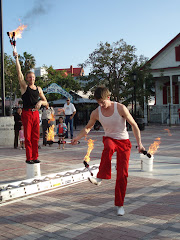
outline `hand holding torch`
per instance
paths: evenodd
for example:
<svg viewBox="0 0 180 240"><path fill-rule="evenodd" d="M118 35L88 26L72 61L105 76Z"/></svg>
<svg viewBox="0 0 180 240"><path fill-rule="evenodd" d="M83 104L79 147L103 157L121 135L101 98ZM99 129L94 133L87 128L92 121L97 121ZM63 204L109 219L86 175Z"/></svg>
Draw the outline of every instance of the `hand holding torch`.
<svg viewBox="0 0 180 240"><path fill-rule="evenodd" d="M145 150L142 150L139 152L145 155L149 158L151 158L151 154L149 153ZM138 146L135 147L138 148Z"/></svg>

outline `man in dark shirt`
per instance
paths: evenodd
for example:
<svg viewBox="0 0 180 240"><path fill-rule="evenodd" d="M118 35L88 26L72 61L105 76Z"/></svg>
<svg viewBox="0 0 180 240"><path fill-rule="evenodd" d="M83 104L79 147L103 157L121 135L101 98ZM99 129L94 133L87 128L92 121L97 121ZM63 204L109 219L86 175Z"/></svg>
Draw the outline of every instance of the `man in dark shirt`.
<svg viewBox="0 0 180 240"><path fill-rule="evenodd" d="M18 142L19 132L20 130L22 125L21 116L22 110L21 108L17 108L17 110L15 114L14 115L14 147L16 150L18 146Z"/></svg>
<svg viewBox="0 0 180 240"><path fill-rule="evenodd" d="M16 68L18 76L23 103L22 117L22 121L24 129L25 142L26 152L26 163L29 164L39 163L38 157L38 153L39 131L39 113L38 111L42 105L46 106L47 105L47 101L41 88L41 87L35 85L35 76L34 72L30 71L29 70L26 74L24 79L24 77L21 70L21 65L20 65L17 52L13 52L13 54L16 60Z"/></svg>

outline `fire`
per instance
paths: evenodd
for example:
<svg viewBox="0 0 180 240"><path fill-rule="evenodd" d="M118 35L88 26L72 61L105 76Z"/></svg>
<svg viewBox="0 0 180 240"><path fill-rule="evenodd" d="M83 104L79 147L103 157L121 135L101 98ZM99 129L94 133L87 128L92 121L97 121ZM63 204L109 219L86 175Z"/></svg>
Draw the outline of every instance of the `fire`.
<svg viewBox="0 0 180 240"><path fill-rule="evenodd" d="M47 130L47 141L54 141L54 137L55 135L54 130L55 126L53 125L52 124L49 128L49 130ZM50 123L55 121L55 119L54 114L51 114L51 118L48 120L48 124L50 124Z"/></svg>
<svg viewBox="0 0 180 240"><path fill-rule="evenodd" d="M51 117L48 121L49 125L50 123L51 122L55 121L55 119L54 114L51 114Z"/></svg>
<svg viewBox="0 0 180 240"><path fill-rule="evenodd" d="M159 148L160 142L161 144L160 138L156 138L153 144L150 145L148 152L153 155L157 150Z"/></svg>
<svg viewBox="0 0 180 240"><path fill-rule="evenodd" d="M163 130L167 131L169 136L173 136L172 135L169 129L165 129Z"/></svg>
<svg viewBox="0 0 180 240"><path fill-rule="evenodd" d="M15 32L15 39L20 38L22 38L22 33L25 28L27 28L27 25L21 24L17 29L10 32L9 31L9 35L12 39L13 35L13 32Z"/></svg>
<svg viewBox="0 0 180 240"><path fill-rule="evenodd" d="M88 148L86 156L84 158L85 161L88 162L90 161L90 157L89 157L92 150L93 150L94 146L94 141L96 140L89 139L88 142Z"/></svg>
<svg viewBox="0 0 180 240"><path fill-rule="evenodd" d="M53 125L49 127L49 132L47 129L47 141L54 141L54 134L55 136L54 129L54 125Z"/></svg>

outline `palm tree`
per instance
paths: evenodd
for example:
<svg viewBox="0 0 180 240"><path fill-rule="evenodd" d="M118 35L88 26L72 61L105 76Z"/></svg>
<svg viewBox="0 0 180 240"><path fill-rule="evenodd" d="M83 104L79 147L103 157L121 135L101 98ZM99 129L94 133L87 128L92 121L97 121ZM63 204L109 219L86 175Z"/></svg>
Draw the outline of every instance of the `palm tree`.
<svg viewBox="0 0 180 240"><path fill-rule="evenodd" d="M23 75L28 71L34 68L35 66L35 59L33 55L29 54L26 52L25 53L24 51L23 56L19 56L19 60L20 62Z"/></svg>

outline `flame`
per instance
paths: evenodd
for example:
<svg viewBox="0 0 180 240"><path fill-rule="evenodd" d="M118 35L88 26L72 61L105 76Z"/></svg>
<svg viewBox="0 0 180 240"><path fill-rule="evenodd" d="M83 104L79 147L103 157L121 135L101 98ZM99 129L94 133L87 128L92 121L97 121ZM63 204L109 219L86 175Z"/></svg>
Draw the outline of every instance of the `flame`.
<svg viewBox="0 0 180 240"><path fill-rule="evenodd" d="M54 125L53 125L49 127L49 130L47 130L47 141L54 141L54 134L55 136L54 129Z"/></svg>
<svg viewBox="0 0 180 240"><path fill-rule="evenodd" d="M173 136L172 135L169 129L165 129L163 130L167 131L169 136Z"/></svg>
<svg viewBox="0 0 180 240"><path fill-rule="evenodd" d="M13 32L15 32L15 39L20 38L22 38L22 33L25 28L27 28L27 25L21 24L17 29L10 32L9 31L9 35L12 39L13 35Z"/></svg>
<svg viewBox="0 0 180 240"><path fill-rule="evenodd" d="M150 145L148 152L152 155L156 152L159 147L159 146L161 142L160 139L162 138L156 138L153 144Z"/></svg>
<svg viewBox="0 0 180 240"><path fill-rule="evenodd" d="M90 157L89 157L92 150L93 150L94 146L94 141L96 140L89 139L88 142L88 148L86 156L84 157L84 161L89 162L90 161Z"/></svg>
<svg viewBox="0 0 180 240"><path fill-rule="evenodd" d="M55 126L53 125L52 124L49 128L49 130L47 130L47 141L54 141L54 137L55 135L54 130ZM49 124L54 121L55 121L55 119L54 114L51 114L51 118L48 120L48 124Z"/></svg>
<svg viewBox="0 0 180 240"><path fill-rule="evenodd" d="M51 122L55 121L55 119L54 114L51 114L51 117L48 121L49 125L50 123Z"/></svg>

